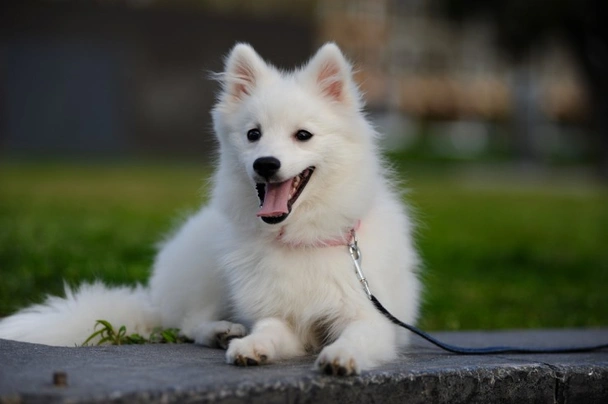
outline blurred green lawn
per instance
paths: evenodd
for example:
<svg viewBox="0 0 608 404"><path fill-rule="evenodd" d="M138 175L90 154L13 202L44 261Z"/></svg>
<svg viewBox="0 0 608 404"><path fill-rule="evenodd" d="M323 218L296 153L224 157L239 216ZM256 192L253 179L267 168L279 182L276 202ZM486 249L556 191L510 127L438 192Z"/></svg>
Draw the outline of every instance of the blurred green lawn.
<svg viewBox="0 0 608 404"><path fill-rule="evenodd" d="M425 301L421 326L428 329L476 329L599 326L608 326L608 191L587 183L543 179L520 183L517 176L490 175L484 168L471 176L455 175L452 166L400 165L399 175L411 190L406 197L413 207L418 223L417 239L424 261ZM203 167L194 165L112 164L44 164L5 162L0 164L0 318L27 304L41 301L46 293L61 294L64 280L73 285L85 280L102 279L111 284L145 282L154 255L154 245L190 212L194 211L204 198L205 179L210 172Z"/></svg>

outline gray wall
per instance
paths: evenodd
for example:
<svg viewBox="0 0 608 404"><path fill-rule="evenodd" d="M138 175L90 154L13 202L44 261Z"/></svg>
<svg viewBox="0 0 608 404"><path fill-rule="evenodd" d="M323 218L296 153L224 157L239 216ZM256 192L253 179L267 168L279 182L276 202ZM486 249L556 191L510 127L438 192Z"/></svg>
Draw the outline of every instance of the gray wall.
<svg viewBox="0 0 608 404"><path fill-rule="evenodd" d="M0 152L4 155L35 156L189 156L196 158L207 155L213 143L210 131L209 110L213 103L216 84L206 78L208 72L221 70L223 56L236 41L249 42L267 59L283 67L292 67L305 61L310 55L313 45L312 25L301 20L279 19L259 19L210 14L195 10L162 9L135 9L122 7L64 6L57 2L27 4L0 6Z"/></svg>

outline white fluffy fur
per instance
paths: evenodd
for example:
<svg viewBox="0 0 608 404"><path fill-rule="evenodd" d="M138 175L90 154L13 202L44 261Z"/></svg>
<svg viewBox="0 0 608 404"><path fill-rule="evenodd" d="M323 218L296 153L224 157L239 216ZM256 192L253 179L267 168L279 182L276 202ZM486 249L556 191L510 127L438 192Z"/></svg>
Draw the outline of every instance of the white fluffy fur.
<svg viewBox="0 0 608 404"><path fill-rule="evenodd" d="M318 351L317 368L332 374L352 374L392 359L408 337L381 315L367 299L354 273L352 262L346 246L318 246L325 241L341 237L359 221L358 237L363 256L363 267L373 292L395 316L407 322L414 322L418 313L420 285L415 272L419 261L411 241L411 223L397 193L390 187L375 145L376 134L361 111L363 102L352 78L351 67L335 44L325 44L306 66L293 72L282 72L269 65L248 45L237 44L227 58L225 72L220 75L223 88L212 114L220 151L210 202L187 221L159 251L148 289L107 288L98 283L83 286L75 293L66 288L66 298L50 297L45 303L24 310L0 322L0 337L54 345L80 345L91 332L96 319L105 319L116 325L126 325L129 332L148 333L154 326L177 327L196 342L211 346L227 346L226 362L242 365L263 363ZM260 179L253 169L254 159L270 155L280 160L279 181L295 176L311 165L317 168L286 221L272 226L255 217L259 204L254 186ZM249 129L259 127L263 135L258 142L249 142L246 135ZM298 142L293 135L302 128L315 135L307 142ZM245 326L252 331L245 337Z"/></svg>
<svg viewBox="0 0 608 404"><path fill-rule="evenodd" d="M90 284L83 284L73 292L66 284L65 289L66 298L62 298L49 296L44 303L32 306L0 321L0 338L52 345L65 345L69 346L80 345L93 333L96 320L101 319L106 320L115 325L124 325L130 332L149 335L153 328L159 324L159 317L158 313L151 304L148 290L139 286L135 288L124 287L108 288L100 282Z"/></svg>

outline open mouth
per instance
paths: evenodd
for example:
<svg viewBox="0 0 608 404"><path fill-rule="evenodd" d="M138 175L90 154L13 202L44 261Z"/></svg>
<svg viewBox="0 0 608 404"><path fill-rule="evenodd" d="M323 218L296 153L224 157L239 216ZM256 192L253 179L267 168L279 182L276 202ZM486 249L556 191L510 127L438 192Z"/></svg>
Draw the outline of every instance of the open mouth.
<svg viewBox="0 0 608 404"><path fill-rule="evenodd" d="M300 195L311 177L315 167L309 167L295 177L279 183L257 183L256 187L260 201L260 208L257 214L265 223L272 224L276 224L282 222L287 218L291 211L292 206Z"/></svg>

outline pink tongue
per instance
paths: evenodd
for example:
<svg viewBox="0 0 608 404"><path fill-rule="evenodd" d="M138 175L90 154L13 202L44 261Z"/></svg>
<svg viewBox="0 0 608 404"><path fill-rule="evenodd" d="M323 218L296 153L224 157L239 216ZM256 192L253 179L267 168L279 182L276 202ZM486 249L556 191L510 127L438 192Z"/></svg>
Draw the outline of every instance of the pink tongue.
<svg viewBox="0 0 608 404"><path fill-rule="evenodd" d="M293 178L280 183L266 183L265 195L263 204L257 214L258 217L271 217L289 213L287 204L289 199L289 194L292 188Z"/></svg>

